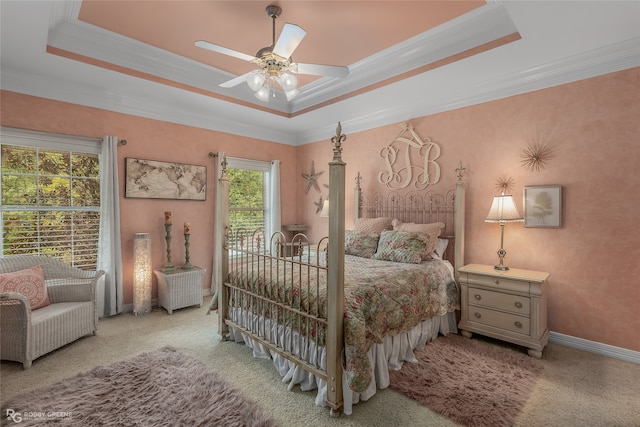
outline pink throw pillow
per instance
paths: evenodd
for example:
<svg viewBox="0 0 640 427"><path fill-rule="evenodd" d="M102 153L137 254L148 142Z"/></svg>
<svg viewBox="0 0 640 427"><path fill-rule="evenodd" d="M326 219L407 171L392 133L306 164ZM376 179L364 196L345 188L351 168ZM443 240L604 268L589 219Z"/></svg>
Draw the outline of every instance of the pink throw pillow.
<svg viewBox="0 0 640 427"><path fill-rule="evenodd" d="M35 310L46 306L50 304L48 295L44 279L44 273L40 265L27 269L9 273L0 274L0 292L16 292L22 294L28 300L31 310Z"/></svg>

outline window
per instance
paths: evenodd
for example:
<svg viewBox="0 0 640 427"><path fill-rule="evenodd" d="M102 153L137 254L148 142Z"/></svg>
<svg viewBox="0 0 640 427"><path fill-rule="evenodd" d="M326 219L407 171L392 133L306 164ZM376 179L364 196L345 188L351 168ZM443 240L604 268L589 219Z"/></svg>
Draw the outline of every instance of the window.
<svg viewBox="0 0 640 427"><path fill-rule="evenodd" d="M232 229L245 228L252 230L259 228L267 230L269 222L268 190L270 163L227 157L227 173L229 180L229 224Z"/></svg>
<svg viewBox="0 0 640 427"><path fill-rule="evenodd" d="M99 141L95 140L44 134L3 128L0 149L0 225L3 237L1 250L3 255L34 254L56 258L70 265L85 269L96 269L100 218L100 186Z"/></svg>

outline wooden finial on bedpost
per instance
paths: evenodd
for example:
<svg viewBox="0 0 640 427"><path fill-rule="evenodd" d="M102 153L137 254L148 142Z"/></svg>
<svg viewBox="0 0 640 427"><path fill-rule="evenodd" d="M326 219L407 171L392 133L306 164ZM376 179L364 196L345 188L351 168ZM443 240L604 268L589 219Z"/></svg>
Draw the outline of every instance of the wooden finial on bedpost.
<svg viewBox="0 0 640 427"><path fill-rule="evenodd" d="M339 121L336 130L336 136L332 137L331 142L335 145L333 150L334 154L333 161L342 161L341 157L342 149L341 143L347 139L346 135L342 134L342 129L341 124Z"/></svg>
<svg viewBox="0 0 640 427"><path fill-rule="evenodd" d="M458 168L454 169L457 173L457 177L459 182L461 182L463 178L464 173L466 169L466 168L463 167L463 164L460 160Z"/></svg>

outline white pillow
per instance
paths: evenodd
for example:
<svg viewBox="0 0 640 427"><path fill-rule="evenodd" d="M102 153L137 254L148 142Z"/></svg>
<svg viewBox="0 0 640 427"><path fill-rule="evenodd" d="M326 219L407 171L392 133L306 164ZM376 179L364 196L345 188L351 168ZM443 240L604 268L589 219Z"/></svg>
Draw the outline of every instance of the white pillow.
<svg viewBox="0 0 640 427"><path fill-rule="evenodd" d="M446 239L441 239L439 237L435 249L432 255L432 258L435 259L441 260L444 258L442 258L445 252L448 245L448 240Z"/></svg>

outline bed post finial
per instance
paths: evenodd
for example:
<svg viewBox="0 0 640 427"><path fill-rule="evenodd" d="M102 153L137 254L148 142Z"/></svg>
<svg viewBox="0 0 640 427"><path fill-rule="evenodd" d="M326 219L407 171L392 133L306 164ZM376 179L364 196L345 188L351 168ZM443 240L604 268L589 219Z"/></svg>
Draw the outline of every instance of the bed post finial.
<svg viewBox="0 0 640 427"><path fill-rule="evenodd" d="M458 173L457 174L458 181L462 181L464 173L466 169L466 168L463 167L463 164L460 160L458 168L457 168L454 170Z"/></svg>
<svg viewBox="0 0 640 427"><path fill-rule="evenodd" d="M333 150L334 154L333 161L342 161L341 157L342 147L341 143L345 141L347 137L346 135L342 134L342 127L339 121L336 130L336 136L332 137L331 142L335 145Z"/></svg>
<svg viewBox="0 0 640 427"><path fill-rule="evenodd" d="M361 189L361 183L362 177L359 171L358 171L355 179L356 183L356 189Z"/></svg>

